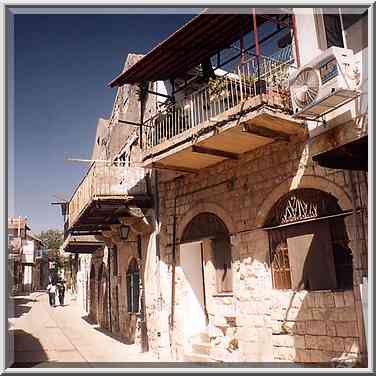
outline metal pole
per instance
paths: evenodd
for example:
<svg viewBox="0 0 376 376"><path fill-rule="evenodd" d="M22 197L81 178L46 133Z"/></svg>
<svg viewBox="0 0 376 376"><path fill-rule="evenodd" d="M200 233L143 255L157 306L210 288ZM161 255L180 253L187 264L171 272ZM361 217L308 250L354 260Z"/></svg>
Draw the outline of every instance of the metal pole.
<svg viewBox="0 0 376 376"><path fill-rule="evenodd" d="M141 296L141 313L140 317L141 321L141 352L146 352L148 351L148 347L147 330L145 316L145 287L144 274L145 272L144 263L142 259L142 240L141 235L137 235L137 250L141 268L141 278L140 278L142 283Z"/></svg>
<svg viewBox="0 0 376 376"><path fill-rule="evenodd" d="M256 55L259 56L260 54L260 49L258 37L257 21L256 18L256 11L254 7L253 10L252 14L253 22L253 28L255 44L256 51Z"/></svg>
<svg viewBox="0 0 376 376"><path fill-rule="evenodd" d="M240 63L243 64L244 62L244 34L243 19L241 22L241 27L240 44Z"/></svg>
<svg viewBox="0 0 376 376"><path fill-rule="evenodd" d="M108 293L109 301L108 299L109 305L109 329L112 333L112 307L111 296L112 292L111 285L111 265L112 259L111 255L113 250L112 251L112 246L110 249L109 247L108 258Z"/></svg>
<svg viewBox="0 0 376 376"><path fill-rule="evenodd" d="M295 16L293 13L291 16L291 29L293 34L294 44L294 48L295 52L296 60L297 67L300 67L300 61L299 48L297 35L296 26L296 21Z"/></svg>
<svg viewBox="0 0 376 376"><path fill-rule="evenodd" d="M201 268L203 283L203 294L204 308L206 319L206 324L210 323L209 322L209 319L206 302L206 296L205 277L204 263L203 250L203 244L201 241L200 245L201 257Z"/></svg>
<svg viewBox="0 0 376 376"><path fill-rule="evenodd" d="M255 45L256 52L257 68L258 82L259 88L257 91L257 84L256 86L256 94L261 94L260 93L261 84L260 81L260 49L258 35L257 23L256 14L256 10L257 9L253 8L252 16L253 22L253 29ZM257 92L258 90L260 92L258 93Z"/></svg>

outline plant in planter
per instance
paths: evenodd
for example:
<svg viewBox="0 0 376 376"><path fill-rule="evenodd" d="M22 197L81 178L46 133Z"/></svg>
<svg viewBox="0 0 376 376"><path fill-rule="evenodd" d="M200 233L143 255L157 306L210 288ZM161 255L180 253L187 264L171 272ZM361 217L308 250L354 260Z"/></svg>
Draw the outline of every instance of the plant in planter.
<svg viewBox="0 0 376 376"><path fill-rule="evenodd" d="M209 78L208 84L208 88L210 97L211 100L216 99L225 94L225 91L227 87L227 83L226 83L225 79L224 79L220 77L215 77L217 78Z"/></svg>

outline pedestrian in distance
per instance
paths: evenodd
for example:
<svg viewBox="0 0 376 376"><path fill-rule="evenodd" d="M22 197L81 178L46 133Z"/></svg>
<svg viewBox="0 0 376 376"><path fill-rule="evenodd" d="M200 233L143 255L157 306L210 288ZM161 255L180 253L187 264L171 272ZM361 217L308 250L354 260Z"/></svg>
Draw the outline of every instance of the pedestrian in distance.
<svg viewBox="0 0 376 376"><path fill-rule="evenodd" d="M49 296L49 302L50 306L56 307L55 306L56 289L56 285L51 283L49 283L47 287L47 289Z"/></svg>
<svg viewBox="0 0 376 376"><path fill-rule="evenodd" d="M58 283L58 291L59 301L61 306L64 306L64 302L65 290L64 282L63 280Z"/></svg>

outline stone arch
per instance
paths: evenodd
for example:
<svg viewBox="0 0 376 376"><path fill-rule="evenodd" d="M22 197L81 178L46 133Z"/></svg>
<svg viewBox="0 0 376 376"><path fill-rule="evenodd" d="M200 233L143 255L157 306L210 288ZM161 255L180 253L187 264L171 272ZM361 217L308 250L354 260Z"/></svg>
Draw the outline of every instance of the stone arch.
<svg viewBox="0 0 376 376"><path fill-rule="evenodd" d="M303 176L299 183L300 184L294 184L294 178L287 179L275 188L262 203L257 212L255 222L255 227L259 228L263 226L271 209L280 198L291 190L305 188L310 188L323 191L333 196L338 200L338 204L342 210L347 210L352 209L352 203L350 198L346 192L339 186L326 178L309 175L307 176Z"/></svg>
<svg viewBox="0 0 376 376"><path fill-rule="evenodd" d="M137 265L137 268L140 269L140 266L136 257L132 255L128 258L127 264L125 265L127 265L126 270L128 271L131 266L131 264Z"/></svg>
<svg viewBox="0 0 376 376"><path fill-rule="evenodd" d="M183 216L182 220L178 223L177 228L177 241L180 240L186 227L191 221L195 217L199 214L207 212L215 215L222 220L226 227L230 235L235 234L236 230L235 222L232 217L223 207L216 203L210 202L200 202L191 209L186 212Z"/></svg>

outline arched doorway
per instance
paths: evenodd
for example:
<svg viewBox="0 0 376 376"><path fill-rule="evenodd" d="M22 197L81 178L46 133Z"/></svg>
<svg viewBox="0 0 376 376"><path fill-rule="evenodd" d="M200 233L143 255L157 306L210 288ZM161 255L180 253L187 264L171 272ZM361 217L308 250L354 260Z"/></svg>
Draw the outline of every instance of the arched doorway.
<svg viewBox="0 0 376 376"><path fill-rule="evenodd" d="M96 293L95 268L93 263L91 266L89 282L89 297L90 295L89 302L89 315L91 320L95 320L96 322L96 314L97 308Z"/></svg>
<svg viewBox="0 0 376 376"><path fill-rule="evenodd" d="M107 272L105 264L102 262L99 270L98 277L98 308L97 321L100 326L104 328L108 328L109 321L108 316L108 299L107 276Z"/></svg>
<svg viewBox="0 0 376 376"><path fill-rule="evenodd" d="M128 313L139 313L139 304L140 288L139 281L140 283L139 268L136 259L132 258L130 262L128 267L126 276L127 282L127 307Z"/></svg>
<svg viewBox="0 0 376 376"><path fill-rule="evenodd" d="M348 213L342 211L335 197L326 192L310 188L304 188L291 191L278 200L268 215L265 227L268 231L269 239L270 258L273 288L277 289L310 290L322 290L351 289L353 284L352 252L349 247L349 239L347 235L344 218Z"/></svg>
<svg viewBox="0 0 376 376"><path fill-rule="evenodd" d="M206 331L208 320L207 301L209 290L205 282L209 278L205 273L205 263L203 259L212 261L215 271L215 293L230 293L232 290L232 263L230 237L228 230L223 222L219 217L212 213L205 212L197 215L190 221L184 230L181 238L180 247L180 264L186 281L184 294L185 298L184 304L185 310L184 330L187 337L191 337L201 332Z"/></svg>

